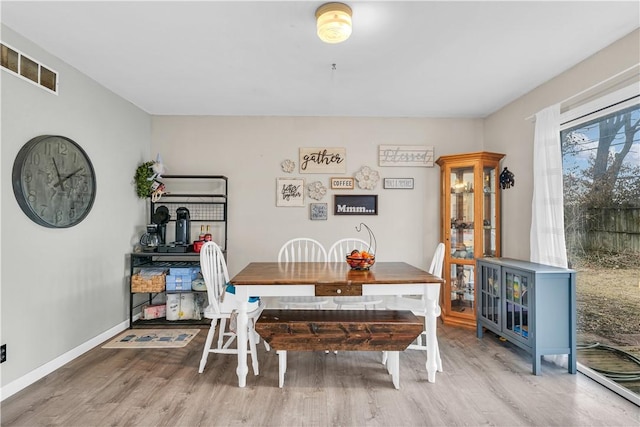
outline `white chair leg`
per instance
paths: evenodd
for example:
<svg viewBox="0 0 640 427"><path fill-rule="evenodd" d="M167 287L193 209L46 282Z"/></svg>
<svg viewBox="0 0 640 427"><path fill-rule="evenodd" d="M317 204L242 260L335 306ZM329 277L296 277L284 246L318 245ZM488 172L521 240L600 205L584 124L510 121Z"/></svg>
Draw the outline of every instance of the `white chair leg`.
<svg viewBox="0 0 640 427"><path fill-rule="evenodd" d="M436 352L436 359L437 371L439 372L443 372L441 356L440 356L438 340L436 338L435 342Z"/></svg>
<svg viewBox="0 0 640 427"><path fill-rule="evenodd" d="M388 352L386 351L382 351L382 359L381 363L384 365L386 365L388 358Z"/></svg>
<svg viewBox="0 0 640 427"><path fill-rule="evenodd" d="M204 370L213 340L217 323L217 319L212 319L211 324L206 340L199 368L199 373L202 373Z"/></svg>
<svg viewBox="0 0 640 427"><path fill-rule="evenodd" d="M277 353L279 357L279 388L282 388L284 384L284 376L286 372L287 366L287 351L283 350L278 350Z"/></svg>
<svg viewBox="0 0 640 427"><path fill-rule="evenodd" d="M248 332L249 347L251 355L252 365L255 376L259 375L259 366L257 354L256 341L256 332L251 328Z"/></svg>
<svg viewBox="0 0 640 427"><path fill-rule="evenodd" d="M218 340L217 348L219 349L223 347L225 330L226 330L226 319L222 318L221 320L220 318L220 324Z"/></svg>

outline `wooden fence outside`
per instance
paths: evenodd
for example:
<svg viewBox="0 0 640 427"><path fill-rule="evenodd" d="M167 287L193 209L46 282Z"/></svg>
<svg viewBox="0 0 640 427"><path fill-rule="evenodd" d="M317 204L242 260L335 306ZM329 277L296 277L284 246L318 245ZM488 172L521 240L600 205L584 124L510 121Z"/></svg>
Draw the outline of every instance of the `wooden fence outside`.
<svg viewBox="0 0 640 427"><path fill-rule="evenodd" d="M640 252L640 207L630 207L628 208L591 208L583 211L584 219L584 233L581 237L583 247L587 250L601 250L619 253L628 251L633 252Z"/></svg>

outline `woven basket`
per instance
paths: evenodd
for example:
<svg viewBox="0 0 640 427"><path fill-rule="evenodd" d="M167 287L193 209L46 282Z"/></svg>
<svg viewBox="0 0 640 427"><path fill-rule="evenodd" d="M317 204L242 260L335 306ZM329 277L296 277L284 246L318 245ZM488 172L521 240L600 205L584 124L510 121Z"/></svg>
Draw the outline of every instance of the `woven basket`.
<svg viewBox="0 0 640 427"><path fill-rule="evenodd" d="M158 275L151 276L150 278L145 278L138 273L133 275L131 281L131 292L135 293L136 292L142 293L155 292L161 292L165 291L166 276L166 272Z"/></svg>

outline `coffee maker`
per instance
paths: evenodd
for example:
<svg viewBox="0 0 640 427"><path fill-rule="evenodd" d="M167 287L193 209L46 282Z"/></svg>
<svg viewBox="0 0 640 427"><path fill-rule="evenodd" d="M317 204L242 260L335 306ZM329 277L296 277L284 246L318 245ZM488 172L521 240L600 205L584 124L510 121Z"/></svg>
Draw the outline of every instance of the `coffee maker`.
<svg viewBox="0 0 640 427"><path fill-rule="evenodd" d="M179 207L176 211L175 244L178 245L189 245L190 241L190 215L189 210L185 207Z"/></svg>

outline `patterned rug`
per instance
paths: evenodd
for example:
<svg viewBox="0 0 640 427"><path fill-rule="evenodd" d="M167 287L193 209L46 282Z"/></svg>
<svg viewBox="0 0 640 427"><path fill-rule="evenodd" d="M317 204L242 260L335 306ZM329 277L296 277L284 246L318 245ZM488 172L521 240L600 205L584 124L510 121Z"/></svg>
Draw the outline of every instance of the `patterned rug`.
<svg viewBox="0 0 640 427"><path fill-rule="evenodd" d="M200 329L129 329L121 334L111 341L101 348L177 348L186 346L198 333Z"/></svg>

